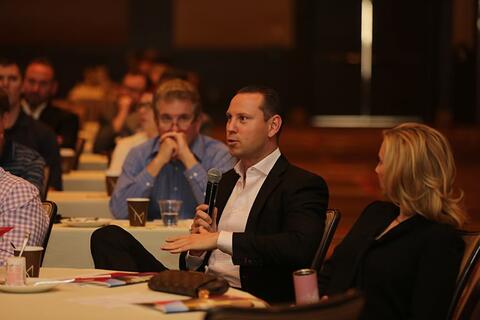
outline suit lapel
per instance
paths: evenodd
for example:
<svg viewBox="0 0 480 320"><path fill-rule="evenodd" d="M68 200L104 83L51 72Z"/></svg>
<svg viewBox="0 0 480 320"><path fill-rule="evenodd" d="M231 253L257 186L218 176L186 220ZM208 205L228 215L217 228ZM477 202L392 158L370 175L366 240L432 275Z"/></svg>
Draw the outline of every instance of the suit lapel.
<svg viewBox="0 0 480 320"><path fill-rule="evenodd" d="M219 220L226 204L238 180L239 176L233 169L225 173L219 184L218 193L217 195L216 206L218 210L217 221L217 225L219 222Z"/></svg>
<svg viewBox="0 0 480 320"><path fill-rule="evenodd" d="M272 193L282 180L281 176L287 168L289 164L285 157L282 154L277 161L268 175L258 193L250 211L245 229L245 232L253 231L256 225L256 221L264 206L266 201Z"/></svg>

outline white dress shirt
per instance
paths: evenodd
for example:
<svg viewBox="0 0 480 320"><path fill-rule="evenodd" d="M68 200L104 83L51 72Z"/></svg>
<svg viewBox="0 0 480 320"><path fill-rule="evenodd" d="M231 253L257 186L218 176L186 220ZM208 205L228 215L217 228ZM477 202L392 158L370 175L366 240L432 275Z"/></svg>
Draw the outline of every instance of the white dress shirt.
<svg viewBox="0 0 480 320"><path fill-rule="evenodd" d="M281 154L277 147L273 152L256 164L247 169L244 176L243 166L241 161L236 164L234 169L240 176L227 202L220 218L218 226L219 236L217 242L217 249L213 250L208 262L207 273L216 275L220 275L226 279L232 287L241 287L239 266L233 264L231 256L233 252L233 232L244 232L250 211L259 191L268 175ZM203 257L194 257L187 254L187 264L190 269L195 269L202 263Z"/></svg>
<svg viewBox="0 0 480 320"><path fill-rule="evenodd" d="M47 103L45 102L41 104L34 110L32 110L28 103L24 100L22 100L21 103L23 111L28 115L37 120L40 118L41 114L46 107L47 107Z"/></svg>

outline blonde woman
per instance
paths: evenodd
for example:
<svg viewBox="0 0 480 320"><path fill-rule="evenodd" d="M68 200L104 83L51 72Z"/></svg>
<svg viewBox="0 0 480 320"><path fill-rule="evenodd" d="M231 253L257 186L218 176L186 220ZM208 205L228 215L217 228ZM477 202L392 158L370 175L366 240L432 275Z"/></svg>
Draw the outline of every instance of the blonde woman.
<svg viewBox="0 0 480 320"><path fill-rule="evenodd" d="M363 291L366 297L366 305L361 319L444 319L451 299L464 248L463 240L456 234L455 229L461 227L465 219L465 215L460 205L462 194L455 195L453 184L455 177L455 165L450 147L444 136L437 131L425 125L414 123L406 123L384 132L376 171L383 192L389 202L374 202L367 207L321 271L319 278L320 292L325 295L332 295L354 287Z"/></svg>

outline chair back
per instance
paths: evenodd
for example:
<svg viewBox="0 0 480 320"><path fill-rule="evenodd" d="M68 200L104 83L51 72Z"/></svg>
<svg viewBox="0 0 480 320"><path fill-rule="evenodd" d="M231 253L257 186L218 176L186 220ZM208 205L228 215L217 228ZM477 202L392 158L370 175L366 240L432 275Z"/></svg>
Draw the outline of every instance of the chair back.
<svg viewBox="0 0 480 320"><path fill-rule="evenodd" d="M42 201L42 205L45 212L48 214L49 218L49 223L47 231L45 235L44 240L42 246L44 249L42 257L41 264L39 265L42 265L44 256L45 256L46 251L49 239L57 211L57 206L54 202L50 201Z"/></svg>
<svg viewBox="0 0 480 320"><path fill-rule="evenodd" d="M466 231L460 230L459 233L465 243L465 249L461 264L456 286L455 289L450 306L447 319L459 319L462 312L480 279L480 232Z"/></svg>
<svg viewBox="0 0 480 320"><path fill-rule="evenodd" d="M44 167L43 174L43 179L41 188L40 193L40 197L42 201L46 201L48 192L50 180L50 170L49 166L45 165Z"/></svg>
<svg viewBox="0 0 480 320"><path fill-rule="evenodd" d="M350 290L345 293L319 302L314 304L295 306L276 306L264 308L253 308L223 307L215 308L208 310L204 320L289 320L293 319L298 320L351 320L358 319L364 305L364 298L357 290Z"/></svg>
<svg viewBox="0 0 480 320"><path fill-rule="evenodd" d="M464 306L458 319L463 320L471 320L480 319L480 282L477 282L471 293L466 301Z"/></svg>
<svg viewBox="0 0 480 320"><path fill-rule="evenodd" d="M341 212L337 209L327 209L326 213L325 226L322 238L312 263L311 268L319 271L322 265L329 248L331 242L339 222L341 218Z"/></svg>

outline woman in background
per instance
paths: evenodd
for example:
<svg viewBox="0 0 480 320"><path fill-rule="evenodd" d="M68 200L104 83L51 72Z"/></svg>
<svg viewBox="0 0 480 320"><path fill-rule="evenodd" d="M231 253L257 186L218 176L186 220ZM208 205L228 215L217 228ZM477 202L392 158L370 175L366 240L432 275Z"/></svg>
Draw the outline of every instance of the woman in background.
<svg viewBox="0 0 480 320"><path fill-rule="evenodd" d="M329 295L342 292L350 288L358 288L365 294L366 303L361 319L444 319L448 310L464 249L464 243L454 230L464 223L465 215L459 204L463 195L454 196L453 185L455 177L455 165L450 147L445 137L437 131L425 125L413 123L406 123L384 132L376 171L383 192L389 202L374 202L365 209L349 232L326 263L319 275L320 294Z"/></svg>

